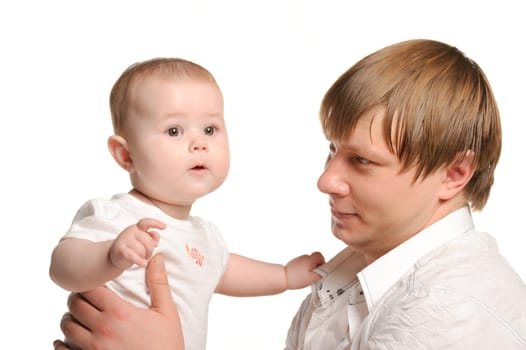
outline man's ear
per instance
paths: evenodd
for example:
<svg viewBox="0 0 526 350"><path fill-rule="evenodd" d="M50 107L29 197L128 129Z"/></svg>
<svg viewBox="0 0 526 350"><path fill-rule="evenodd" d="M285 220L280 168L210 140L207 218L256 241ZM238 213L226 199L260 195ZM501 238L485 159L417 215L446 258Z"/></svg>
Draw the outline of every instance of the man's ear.
<svg viewBox="0 0 526 350"><path fill-rule="evenodd" d="M460 152L453 162L445 168L445 175L440 192L440 199L444 200L448 200L454 197L458 194L462 192L473 176L475 169L475 153L472 151Z"/></svg>
<svg viewBox="0 0 526 350"><path fill-rule="evenodd" d="M118 135L111 135L108 140L108 148L114 159L120 166L131 174L134 170L133 165L133 161L129 153L127 140L123 137Z"/></svg>

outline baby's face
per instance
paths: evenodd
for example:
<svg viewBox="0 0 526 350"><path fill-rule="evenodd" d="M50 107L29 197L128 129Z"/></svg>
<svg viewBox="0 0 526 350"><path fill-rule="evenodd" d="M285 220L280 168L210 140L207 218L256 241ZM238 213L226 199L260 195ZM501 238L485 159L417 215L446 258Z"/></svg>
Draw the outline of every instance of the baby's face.
<svg viewBox="0 0 526 350"><path fill-rule="evenodd" d="M134 87L130 94L132 104L125 129L130 154L133 164L133 169L130 173L134 187L152 199L176 205L190 205L198 198L215 190L224 182L229 170L230 157L227 133L223 112L223 97L217 85L212 82L187 78L174 80L155 78L148 78Z"/></svg>

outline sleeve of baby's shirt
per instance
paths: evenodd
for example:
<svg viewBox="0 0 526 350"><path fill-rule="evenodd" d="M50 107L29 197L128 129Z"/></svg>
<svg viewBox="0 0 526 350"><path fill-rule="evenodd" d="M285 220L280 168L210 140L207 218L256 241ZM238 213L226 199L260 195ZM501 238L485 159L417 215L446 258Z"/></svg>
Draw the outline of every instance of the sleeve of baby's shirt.
<svg viewBox="0 0 526 350"><path fill-rule="evenodd" d="M119 208L110 201L102 199L93 199L86 202L77 212L69 229L62 239L73 238L85 239L96 242L114 239L122 231L124 223L119 212Z"/></svg>
<svg viewBox="0 0 526 350"><path fill-rule="evenodd" d="M218 246L219 246L222 252L223 259L223 269L226 270L228 264L229 256L229 251L226 243L219 229L215 224L211 224L212 228L216 234L218 242Z"/></svg>

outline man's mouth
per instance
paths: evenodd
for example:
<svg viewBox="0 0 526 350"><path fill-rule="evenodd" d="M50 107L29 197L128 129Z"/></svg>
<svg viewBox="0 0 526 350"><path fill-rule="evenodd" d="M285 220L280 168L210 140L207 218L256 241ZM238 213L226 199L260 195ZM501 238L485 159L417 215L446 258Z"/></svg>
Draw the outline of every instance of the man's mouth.
<svg viewBox="0 0 526 350"><path fill-rule="evenodd" d="M332 217L338 220L348 220L358 215L355 212L339 211L334 208L331 208L331 211Z"/></svg>

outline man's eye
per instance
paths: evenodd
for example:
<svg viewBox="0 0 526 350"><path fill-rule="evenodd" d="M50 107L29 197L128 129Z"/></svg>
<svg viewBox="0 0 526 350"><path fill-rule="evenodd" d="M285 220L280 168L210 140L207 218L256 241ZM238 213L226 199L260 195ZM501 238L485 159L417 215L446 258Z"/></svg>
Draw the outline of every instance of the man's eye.
<svg viewBox="0 0 526 350"><path fill-rule="evenodd" d="M180 132L178 128L176 127L172 127L167 130L168 135L171 136L179 136L180 134Z"/></svg>
<svg viewBox="0 0 526 350"><path fill-rule="evenodd" d="M357 162L361 164L369 164L370 162L369 160L362 157L357 156L355 159L356 161Z"/></svg>
<svg viewBox="0 0 526 350"><path fill-rule="evenodd" d="M216 129L215 127L209 126L211 127L206 127L204 130L205 135L213 135L215 133Z"/></svg>

